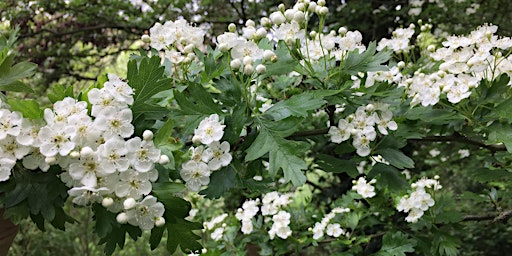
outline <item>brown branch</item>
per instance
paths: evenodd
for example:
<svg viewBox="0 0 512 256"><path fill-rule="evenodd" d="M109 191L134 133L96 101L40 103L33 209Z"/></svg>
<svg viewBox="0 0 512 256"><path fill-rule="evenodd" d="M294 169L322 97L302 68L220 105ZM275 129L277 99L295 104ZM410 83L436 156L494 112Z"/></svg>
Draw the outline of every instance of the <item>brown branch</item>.
<svg viewBox="0 0 512 256"><path fill-rule="evenodd" d="M321 128L323 129L319 129L304 131L296 132L285 138L288 139L292 139L302 137L312 136L319 135L327 134L329 130L329 128Z"/></svg>
<svg viewBox="0 0 512 256"><path fill-rule="evenodd" d="M462 135L458 133L454 133L454 134L446 136L428 136L423 138L417 139L407 139L410 141L416 141L421 142L421 141L444 142L459 142L476 146L488 149L489 150L493 153L499 151L505 151L507 150L505 146L501 144L486 144L480 141L474 140Z"/></svg>
<svg viewBox="0 0 512 256"><path fill-rule="evenodd" d="M479 221L492 220L492 223L501 222L505 223L504 222L508 221L508 219L512 217L512 209L508 210L497 213L490 213L479 215L467 215L463 216L462 221Z"/></svg>
<svg viewBox="0 0 512 256"><path fill-rule="evenodd" d="M23 38L32 37L36 35L40 34L44 32L47 32L57 37L85 32L103 29L116 29L126 31L130 33L137 34L143 34L138 32L133 31L133 29L138 30L142 30L142 28L126 26L116 25L96 25L98 26L83 27L79 29L60 32L46 28L42 28L39 30L33 33L25 34L20 35L19 38Z"/></svg>

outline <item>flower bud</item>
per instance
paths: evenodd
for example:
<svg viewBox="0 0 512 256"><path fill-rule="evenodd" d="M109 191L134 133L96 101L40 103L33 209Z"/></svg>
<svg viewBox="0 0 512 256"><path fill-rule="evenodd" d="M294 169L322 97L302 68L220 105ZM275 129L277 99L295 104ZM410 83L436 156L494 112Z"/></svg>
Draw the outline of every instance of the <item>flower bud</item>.
<svg viewBox="0 0 512 256"><path fill-rule="evenodd" d="M158 163L162 165L164 165L170 162L170 160L168 156L166 155L161 155L159 160Z"/></svg>
<svg viewBox="0 0 512 256"><path fill-rule="evenodd" d="M123 213L119 213L116 217L116 221L120 224L126 224L128 221L128 215L127 217L126 213L122 212Z"/></svg>
<svg viewBox="0 0 512 256"><path fill-rule="evenodd" d="M236 25L234 23L230 23L228 26L228 31L234 33L236 30Z"/></svg>
<svg viewBox="0 0 512 256"><path fill-rule="evenodd" d="M92 156L94 153L93 149L89 147L85 146L87 147L83 147L80 152L80 155L85 157Z"/></svg>
<svg viewBox="0 0 512 256"><path fill-rule="evenodd" d="M253 20L250 19L246 21L245 26L248 27L255 27L256 24L255 23Z"/></svg>
<svg viewBox="0 0 512 256"><path fill-rule="evenodd" d="M280 12L273 12L269 17L273 24L278 25L279 25L285 22L286 20L285 16Z"/></svg>
<svg viewBox="0 0 512 256"><path fill-rule="evenodd" d="M269 50L265 50L263 54L263 59L266 61L271 61L272 58L276 55L273 51Z"/></svg>
<svg viewBox="0 0 512 256"><path fill-rule="evenodd" d="M294 18L294 16L297 11L298 10L291 9L287 9L284 13L285 18L290 21Z"/></svg>
<svg viewBox="0 0 512 256"><path fill-rule="evenodd" d="M229 47L227 43L222 43L218 45L218 49L222 52L227 52L229 49Z"/></svg>
<svg viewBox="0 0 512 256"><path fill-rule="evenodd" d="M255 37L258 38L262 38L266 37L267 33L267 30L265 28L261 27L262 28L257 29L255 33Z"/></svg>
<svg viewBox="0 0 512 256"><path fill-rule="evenodd" d="M324 5L325 7L326 1L324 0L318 0L317 3L318 5L323 7Z"/></svg>
<svg viewBox="0 0 512 256"><path fill-rule="evenodd" d="M184 52L187 53L192 53L195 47L193 44L188 44L188 45L184 47Z"/></svg>
<svg viewBox="0 0 512 256"><path fill-rule="evenodd" d="M165 223L165 219L162 217L158 217L156 218L155 219L155 225L156 227L160 227L164 225Z"/></svg>
<svg viewBox="0 0 512 256"><path fill-rule="evenodd" d="M145 130L143 133L143 139L147 141L151 141L153 138L153 132L149 130Z"/></svg>
<svg viewBox="0 0 512 256"><path fill-rule="evenodd" d="M329 9L327 7L323 6L320 8L319 7L318 13L317 11L318 15L322 15L322 16L327 14L329 11Z"/></svg>
<svg viewBox="0 0 512 256"><path fill-rule="evenodd" d="M114 202L114 200L113 199L109 197L104 197L106 198L103 198L102 202L102 206L106 208L107 207L111 206Z"/></svg>
<svg viewBox="0 0 512 256"><path fill-rule="evenodd" d="M251 65L254 61L252 57L250 56L245 56L243 59L243 64L246 65Z"/></svg>
<svg viewBox="0 0 512 256"><path fill-rule="evenodd" d="M144 43L150 43L151 41L150 37L148 37L150 36L146 34L142 36L141 39Z"/></svg>
<svg viewBox="0 0 512 256"><path fill-rule="evenodd" d="M397 63L397 67L400 68L404 68L405 66L405 62L403 61L401 61Z"/></svg>
<svg viewBox="0 0 512 256"><path fill-rule="evenodd" d="M256 71L258 74L262 74L266 72L266 66L262 64L260 64L256 66Z"/></svg>
<svg viewBox="0 0 512 256"><path fill-rule="evenodd" d="M134 198L127 198L123 203L124 209L127 210L134 208L136 205L137 204Z"/></svg>
<svg viewBox="0 0 512 256"><path fill-rule="evenodd" d="M260 24L264 27L270 27L271 25L271 20L269 18L265 17L263 17L262 19L261 17Z"/></svg>
<svg viewBox="0 0 512 256"><path fill-rule="evenodd" d="M50 165L54 164L54 162L55 164L57 160L55 156L49 156L51 157L46 157L45 160L46 163Z"/></svg>
<svg viewBox="0 0 512 256"><path fill-rule="evenodd" d="M293 19L294 20L300 23L301 22L305 20L305 16L304 12L300 11L298 11L294 14Z"/></svg>
<svg viewBox="0 0 512 256"><path fill-rule="evenodd" d="M75 159L80 157L80 153L77 151L71 151L69 155L70 157Z"/></svg>
<svg viewBox="0 0 512 256"><path fill-rule="evenodd" d="M234 69L239 69L241 67L242 63L243 62L239 59L233 59L230 63L231 68Z"/></svg>
<svg viewBox="0 0 512 256"><path fill-rule="evenodd" d="M305 4L303 3L298 3L295 5L295 9L296 9L300 11L304 11L305 9Z"/></svg>
<svg viewBox="0 0 512 256"><path fill-rule="evenodd" d="M346 27L340 27L338 30L338 32L340 36L344 36L348 31Z"/></svg>
<svg viewBox="0 0 512 256"><path fill-rule="evenodd" d="M317 4L315 2L311 2L308 7L308 11L311 13L315 12L316 10Z"/></svg>
<svg viewBox="0 0 512 256"><path fill-rule="evenodd" d="M249 64L250 65L245 65L244 68L244 73L247 75L252 75L254 72L254 68L253 66Z"/></svg>
<svg viewBox="0 0 512 256"><path fill-rule="evenodd" d="M279 4L278 6L278 10L282 12L284 12L286 8L284 4Z"/></svg>
<svg viewBox="0 0 512 256"><path fill-rule="evenodd" d="M436 51L435 50L435 46L433 45L428 45L427 47L427 51L432 52Z"/></svg>

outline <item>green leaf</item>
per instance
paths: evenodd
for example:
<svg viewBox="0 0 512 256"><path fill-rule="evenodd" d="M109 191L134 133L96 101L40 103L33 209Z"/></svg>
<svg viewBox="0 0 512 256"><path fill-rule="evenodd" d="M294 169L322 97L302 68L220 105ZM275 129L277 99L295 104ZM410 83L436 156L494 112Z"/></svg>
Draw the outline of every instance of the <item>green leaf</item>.
<svg viewBox="0 0 512 256"><path fill-rule="evenodd" d="M383 188L387 188L392 191L399 191L408 188L409 185L403 176L395 167L381 163L376 163L372 168L372 169L368 175L368 178L371 179L376 178L377 180L376 186Z"/></svg>
<svg viewBox="0 0 512 256"><path fill-rule="evenodd" d="M51 102L54 103L58 101L62 100L67 97L71 97L74 98L73 90L73 86L69 86L66 88L63 86L59 84L54 86L53 85L52 92L47 94L48 97Z"/></svg>
<svg viewBox="0 0 512 256"><path fill-rule="evenodd" d="M490 144L504 143L504 144L506 148L509 153L512 153L512 127L509 125L504 125L499 123L495 123L493 124L487 128L489 133L487 142L485 143Z"/></svg>
<svg viewBox="0 0 512 256"><path fill-rule="evenodd" d="M169 139L173 137L172 136L174 129L174 121L170 119L169 119L160 127L155 135L153 140L155 145L158 146L167 145L169 141Z"/></svg>
<svg viewBox="0 0 512 256"><path fill-rule="evenodd" d="M410 120L420 120L427 123L436 124L447 124L455 120L464 120L464 117L459 114L447 109L434 109L430 106L428 107L416 107L408 110L404 115L404 117Z"/></svg>
<svg viewBox="0 0 512 256"><path fill-rule="evenodd" d="M359 175L357 168L357 163L353 160L345 160L341 159L325 154L321 154L316 157L315 163L318 164L321 169L328 172L339 173L347 173L350 177L354 178Z"/></svg>
<svg viewBox="0 0 512 256"><path fill-rule="evenodd" d="M406 253L411 253L415 251L413 246L416 246L416 241L410 238L405 234L399 231L393 233L389 233L389 232L385 234L382 240L382 246L379 252L374 255L381 256L406 256L405 252Z"/></svg>
<svg viewBox="0 0 512 256"><path fill-rule="evenodd" d="M24 83L20 81L16 81L10 84L0 86L0 91L5 91L20 92L24 92L33 93L34 91L29 86Z"/></svg>
<svg viewBox="0 0 512 256"><path fill-rule="evenodd" d="M276 62L266 65L266 71L262 78L273 76L276 75L280 75L287 74L295 70L295 69L299 63L298 61L292 58L290 54L287 46L284 41L279 41L276 50L274 51L278 58Z"/></svg>
<svg viewBox="0 0 512 256"><path fill-rule="evenodd" d="M303 117L308 117L308 111L316 110L321 107L325 102L322 98L314 96L316 95L309 93L303 93L298 95L295 95L288 99L275 104L264 113L273 117L275 121L281 120L290 116Z"/></svg>
<svg viewBox="0 0 512 256"><path fill-rule="evenodd" d="M356 75L360 72L372 71L376 71L387 70L388 68L381 64L388 61L391 56L391 51L385 50L376 53L376 43L372 41L364 52L360 53L358 49L349 52L347 57L343 64L342 68L344 72L350 75Z"/></svg>
<svg viewBox="0 0 512 256"><path fill-rule="evenodd" d="M171 79L164 76L164 68L160 63L161 60L159 56L152 56L151 58L144 56L139 59L139 62L135 59L130 60L128 64L128 71L127 75L128 83L134 90L134 102L131 107L133 114L133 123L136 128L135 134L140 135L145 129L149 129L155 122L155 120L162 120L164 116L168 113L167 109L158 105L151 100L153 96L172 87Z"/></svg>
<svg viewBox="0 0 512 256"><path fill-rule="evenodd" d="M165 210L164 216L166 220L165 226L168 235L167 242L167 248L170 254L173 254L179 246L183 252L192 251L196 251L202 249L202 246L196 241L201 238L192 231L202 229L202 223L191 222L184 220L189 214L191 207L190 203L181 198L174 196L172 192L164 189L159 189L157 190L153 190L153 195L158 198L158 200L164 204ZM154 237L155 243L158 237Z"/></svg>
<svg viewBox="0 0 512 256"><path fill-rule="evenodd" d="M43 112L40 108L39 103L35 100L24 100L10 99L9 98L8 103L10 106L12 111L18 111L22 113L23 117L33 119L38 119L43 117Z"/></svg>
<svg viewBox="0 0 512 256"><path fill-rule="evenodd" d="M11 67L9 67L7 72L0 72L0 86L4 86L12 84L20 79L28 77L32 75L37 67L37 65L33 63L27 62L20 62ZM1 65L3 66L10 63L5 62Z"/></svg>
<svg viewBox="0 0 512 256"><path fill-rule="evenodd" d="M269 158L269 172L274 174L281 168L283 171L285 182L291 181L294 186L300 186L306 182L306 177L301 170L307 169L307 165L305 161L301 158L290 152L290 149L285 148L281 146L279 150L274 150L270 151Z"/></svg>
<svg viewBox="0 0 512 256"><path fill-rule="evenodd" d="M251 145L246 151L247 154L245 158L246 161L251 161L261 157L267 153L269 153L269 170L271 175L275 176L278 170L282 168L284 175L285 182L291 181L296 186L302 185L306 180L306 176L301 172L308 167L302 156L304 151L308 149L309 145L303 142L290 141L283 138L283 136L287 136L290 132L290 128L285 124L278 122L272 122L267 120L257 119L257 120L260 125L260 130L258 135ZM286 119L281 121L287 122Z"/></svg>
<svg viewBox="0 0 512 256"><path fill-rule="evenodd" d="M414 161L400 151L392 148L381 148L377 150L376 149L375 153L380 155L387 161L392 165L400 169L409 168L414 168Z"/></svg>
<svg viewBox="0 0 512 256"><path fill-rule="evenodd" d="M150 241L150 246L151 250L153 250L157 248L160 243L163 236L163 234L165 230L165 226L161 226L163 227L156 227L151 230L151 234L149 239Z"/></svg>
<svg viewBox="0 0 512 256"><path fill-rule="evenodd" d="M200 190L200 194L205 195L205 197L210 199L219 198L225 194L225 192L229 191L230 189L235 187L236 178L236 174L232 167L228 166L212 173L210 177L210 182L207 188L201 191Z"/></svg>

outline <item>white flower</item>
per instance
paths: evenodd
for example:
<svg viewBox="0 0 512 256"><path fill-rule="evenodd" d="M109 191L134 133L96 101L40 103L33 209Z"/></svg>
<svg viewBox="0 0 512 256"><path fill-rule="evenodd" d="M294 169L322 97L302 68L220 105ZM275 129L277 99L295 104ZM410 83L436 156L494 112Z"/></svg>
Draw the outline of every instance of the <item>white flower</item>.
<svg viewBox="0 0 512 256"><path fill-rule="evenodd" d="M147 196L139 203L133 208L125 212L128 218L128 223L134 226L137 226L143 230L148 230L152 229L155 225L155 221L160 220L165 210L163 204L156 201L158 200L154 197L150 195Z"/></svg>
<svg viewBox="0 0 512 256"><path fill-rule="evenodd" d="M244 41L246 42L241 42L237 44L233 47L231 51L231 55L233 59L244 59L244 57L250 57L254 60L258 60L263 58L263 56L264 50L260 49L256 43L252 41Z"/></svg>
<svg viewBox="0 0 512 256"><path fill-rule="evenodd" d="M123 81L117 76L113 74L108 74L108 81L104 83L103 88L104 90L110 94L119 102L125 103L129 105L130 105L134 102L133 95L134 91L133 90L127 83Z"/></svg>
<svg viewBox="0 0 512 256"><path fill-rule="evenodd" d="M72 197L74 197L72 201L73 203L81 206L85 206L90 204L93 203L99 203L101 202L103 198L100 193L102 191L108 190L105 188L96 188L89 186L83 186L81 187L74 187L69 190L68 189L68 194Z"/></svg>
<svg viewBox="0 0 512 256"><path fill-rule="evenodd" d="M224 229L223 227L219 227L215 229L214 232L211 233L211 237L214 241L218 241L218 240L222 239L223 233L224 233Z"/></svg>
<svg viewBox="0 0 512 256"><path fill-rule="evenodd" d="M208 185L210 181L210 170L206 164L202 162L188 161L182 167L180 174L183 179L186 183L186 185L190 190L195 191L199 191L202 185Z"/></svg>
<svg viewBox="0 0 512 256"><path fill-rule="evenodd" d="M115 170L105 169L99 163L97 154L93 153L93 154L86 156L81 156L79 160L70 164L69 169L69 173L72 178L76 181L80 181L80 183L86 186L92 187L96 187L97 183L97 177L105 176L111 173L115 172Z"/></svg>
<svg viewBox="0 0 512 256"><path fill-rule="evenodd" d="M163 26L162 24L157 22L154 26L150 28L150 35L151 47L157 50L161 50L167 46L168 45L173 44L176 39L175 35L172 30L172 26L171 22L166 22Z"/></svg>
<svg viewBox="0 0 512 256"><path fill-rule="evenodd" d="M351 134L351 131L354 129L353 125L348 122L348 121L344 119L340 119L338 123L338 127L332 126L330 128L328 133L329 133L332 142L336 143L340 143L349 139Z"/></svg>
<svg viewBox="0 0 512 256"><path fill-rule="evenodd" d="M121 172L123 172L127 170L130 164L129 159L125 156L129 153L125 145L125 141L117 136L109 138L104 144L99 145L97 152L100 158L101 163L105 169L109 169Z"/></svg>
<svg viewBox="0 0 512 256"><path fill-rule="evenodd" d="M7 158L0 158L0 182L8 180L11 174L11 171L14 166L15 166L16 162L17 161Z"/></svg>
<svg viewBox="0 0 512 256"><path fill-rule="evenodd" d="M131 139L126 142L126 147L128 151L128 157L131 161L134 169L140 172L145 172L149 171L154 168L154 163L158 162L160 158L160 150L155 147L152 141L141 140L139 137L136 137Z"/></svg>
<svg viewBox="0 0 512 256"><path fill-rule="evenodd" d="M339 236L344 234L345 232L341 227L339 223L335 223L327 225L326 230L326 234L333 237L339 237Z"/></svg>
<svg viewBox="0 0 512 256"><path fill-rule="evenodd" d="M71 138L75 136L76 132L75 127L69 125L57 124L53 124L55 125L42 127L39 131L38 138L41 142L40 151L44 156L49 157L55 156L58 154L62 156L68 155L75 147L75 143L71 141Z"/></svg>
<svg viewBox="0 0 512 256"><path fill-rule="evenodd" d="M373 179L369 182L366 181L365 177L361 177L356 181L354 181L354 185L351 190L354 190L364 198L370 198L375 196L376 194L374 190L376 189L371 185L377 181Z"/></svg>
<svg viewBox="0 0 512 256"><path fill-rule="evenodd" d="M214 141L219 141L223 137L224 133L224 129L225 125L224 125L219 121L219 117L217 114L213 114L208 117L202 120L199 124L198 128L194 132L194 138L199 141L203 144L208 145Z"/></svg>
<svg viewBox="0 0 512 256"><path fill-rule="evenodd" d="M241 232L244 234L248 234L252 233L253 229L253 225L251 220L242 220L241 223L242 223Z"/></svg>
<svg viewBox="0 0 512 256"><path fill-rule="evenodd" d="M22 115L18 112L10 112L9 110L5 109L0 109L0 140L4 139L7 135L18 136L21 130L22 119Z"/></svg>
<svg viewBox="0 0 512 256"><path fill-rule="evenodd" d="M134 133L134 128L132 124L131 124L133 116L131 110L127 108L120 110L113 107L106 107L99 112L94 121L93 124L96 128L104 132L104 137L109 138L113 136L119 136L125 138L129 137Z"/></svg>
<svg viewBox="0 0 512 256"><path fill-rule="evenodd" d="M227 166L231 162L232 158L231 154L229 153L230 147L229 143L226 141L220 143L217 141L213 141L209 146L204 152L203 158L209 159L208 162L208 166L212 171L220 169L222 167Z"/></svg>
<svg viewBox="0 0 512 256"><path fill-rule="evenodd" d="M0 158L7 158L11 159L15 161L21 159L28 154L29 154L32 148L30 147L21 145L17 143L14 137L10 136L9 136L4 139L0 141Z"/></svg>
<svg viewBox="0 0 512 256"><path fill-rule="evenodd" d="M153 176L158 175L158 171L154 170L147 172L139 172L129 169L128 170L119 174L119 180L115 187L115 192L116 196L121 197L129 197L133 198L138 199L145 195L147 195L151 192L152 186L150 181L150 177Z"/></svg>
<svg viewBox="0 0 512 256"><path fill-rule="evenodd" d="M321 223L317 222L313 228L312 230L313 234L313 239L317 240L324 236L324 233L325 225L324 225Z"/></svg>

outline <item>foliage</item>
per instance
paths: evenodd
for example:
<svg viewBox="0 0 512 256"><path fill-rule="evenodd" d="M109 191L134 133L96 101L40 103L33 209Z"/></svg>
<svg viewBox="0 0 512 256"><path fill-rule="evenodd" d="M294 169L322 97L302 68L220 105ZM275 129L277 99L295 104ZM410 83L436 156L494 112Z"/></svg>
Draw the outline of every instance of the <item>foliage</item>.
<svg viewBox="0 0 512 256"><path fill-rule="evenodd" d="M28 217L42 230L49 224L61 229L73 220L64 204L68 199L92 213L93 228L107 255L123 248L129 239L137 240L149 234L150 250L164 245L169 253L182 252L190 254L223 255L254 253L261 255L341 254L346 255L446 255L492 253L474 242L487 224L495 237L486 240L486 245L501 248L495 253L503 253L507 248L506 224L512 215L510 193L511 117L509 112L512 39L496 35L497 26L483 25L464 35L441 37L432 33L433 25L421 22L394 30L391 37L364 45L361 33L341 28L323 33L335 23L329 23L329 9L324 2L300 1L290 8L280 5L258 24L250 20L238 29L233 23L225 34L218 35L215 48L205 45L205 32L183 20L156 23L142 39L153 51L132 56L127 65L127 82L112 74L98 77L95 85L76 94L69 87L57 86L48 96L54 110L43 110L34 100L17 100L10 95L3 105L6 128L1 160L4 181L0 182L1 203L9 217L18 222ZM97 149L81 145L56 157L38 145L13 160L8 155L11 149L7 142L23 135L10 130L25 124L8 125L21 114L33 122L53 122L49 115L65 100L84 105L83 112L96 121L113 112L97 110L101 105L119 99L125 104L117 112L129 109L133 133L118 133L128 149L134 140L159 147L157 157L147 165L130 159L131 171L147 177L142 181L121 179L127 169L106 173L96 170L91 181L76 174L77 167L67 163L88 158L110 139L109 134L95 139ZM17 68L11 61L1 70L6 84L22 85L17 81L32 73L34 66L26 63ZM39 153L45 155L33 172L22 160ZM114 100L98 99L116 84ZM5 49L12 48L15 36L4 40ZM123 186L132 186L136 192L127 196L123 191ZM36 135L41 142L46 136L42 128ZM111 187L107 180L113 177L118 184ZM100 155L94 166L104 164Z"/></svg>

